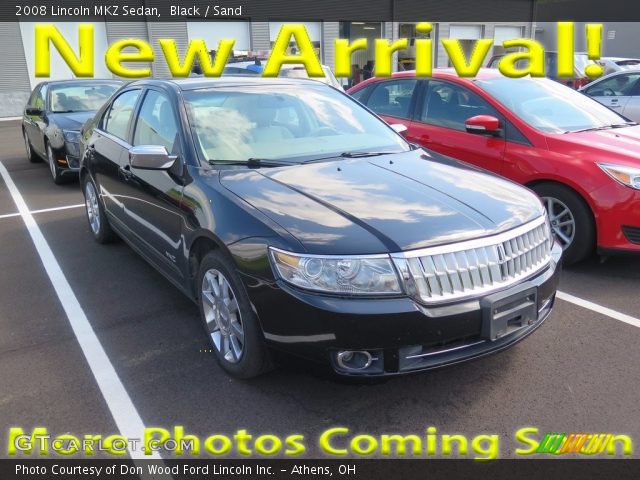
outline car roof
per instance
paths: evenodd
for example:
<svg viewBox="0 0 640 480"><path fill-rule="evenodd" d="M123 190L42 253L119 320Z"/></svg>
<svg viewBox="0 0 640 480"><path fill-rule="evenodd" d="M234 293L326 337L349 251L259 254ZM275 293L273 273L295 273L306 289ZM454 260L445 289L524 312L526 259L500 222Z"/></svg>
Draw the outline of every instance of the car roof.
<svg viewBox="0 0 640 480"><path fill-rule="evenodd" d="M260 66L266 66L266 60L262 60L257 65L255 61L230 62L228 62L224 67L233 67L246 68L253 65ZM296 64L282 64L281 68L288 69L296 68L302 66L302 63L298 63ZM322 65L323 68L329 68L328 66Z"/></svg>
<svg viewBox="0 0 640 480"><path fill-rule="evenodd" d="M103 83L125 83L125 81L121 79L106 79L84 78L75 78L77 79L50 80L41 82L42 84L53 85L58 85L80 83L86 84L89 83L94 83L98 84Z"/></svg>
<svg viewBox="0 0 640 480"><path fill-rule="evenodd" d="M148 79L135 82L136 84L157 85L171 85L180 90L185 91L217 87L249 86L254 85L298 85L302 84L307 85L327 85L312 79L280 77L273 78L254 75L227 75L220 77L201 77L203 76L175 79Z"/></svg>
<svg viewBox="0 0 640 480"><path fill-rule="evenodd" d="M619 61L635 60L639 60L638 58L624 57L602 57L601 60L608 60L616 62Z"/></svg>
<svg viewBox="0 0 640 480"><path fill-rule="evenodd" d="M577 90L583 91L591 87L595 84L614 77L632 74L637 74L640 70L640 65L629 69L615 71L613 72L594 79L590 82Z"/></svg>
<svg viewBox="0 0 640 480"><path fill-rule="evenodd" d="M452 78L463 81L471 81L475 79L488 79L502 76L499 70L491 68L481 68L475 77L471 78L460 77L457 73L454 68L438 68L433 69L431 78L451 79ZM394 72L391 76L391 78L415 77L416 73L415 70L408 70L406 71ZM376 81L384 80L386 77L374 77L364 81L359 84L367 84Z"/></svg>

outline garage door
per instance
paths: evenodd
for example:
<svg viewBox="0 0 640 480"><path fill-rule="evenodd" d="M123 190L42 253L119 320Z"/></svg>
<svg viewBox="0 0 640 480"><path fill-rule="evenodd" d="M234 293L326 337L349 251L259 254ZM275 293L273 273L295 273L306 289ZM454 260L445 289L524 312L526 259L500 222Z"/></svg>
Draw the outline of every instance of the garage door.
<svg viewBox="0 0 640 480"><path fill-rule="evenodd" d="M524 29L520 26L495 26L494 35L494 43L499 46L504 41L513 39L522 38Z"/></svg>
<svg viewBox="0 0 640 480"><path fill-rule="evenodd" d="M189 40L198 39L204 39L209 49L216 49L220 40L225 39L235 39L234 50L251 50L250 31L250 26L249 22L187 22L187 28Z"/></svg>
<svg viewBox="0 0 640 480"><path fill-rule="evenodd" d="M450 31L449 38L463 40L474 40L478 39L482 37L482 25L450 25Z"/></svg>

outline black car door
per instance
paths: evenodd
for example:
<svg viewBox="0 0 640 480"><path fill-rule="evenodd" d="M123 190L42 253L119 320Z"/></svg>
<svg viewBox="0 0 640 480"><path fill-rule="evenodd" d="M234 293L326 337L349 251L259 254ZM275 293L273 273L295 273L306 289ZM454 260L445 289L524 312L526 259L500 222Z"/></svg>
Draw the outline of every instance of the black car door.
<svg viewBox="0 0 640 480"><path fill-rule="evenodd" d="M116 228L125 224L124 203L121 196L120 175L120 169L122 162L128 159L129 142L133 115L136 105L141 94L141 89L131 89L120 93L105 111L96 128L87 147L91 160L93 175L95 179L106 210L117 221Z"/></svg>
<svg viewBox="0 0 640 480"><path fill-rule="evenodd" d="M25 109L24 122L24 128L32 149L41 156L45 156L44 140L46 95L47 89L47 85L43 83L37 86L33 92ZM30 109L38 109L39 113L35 113Z"/></svg>
<svg viewBox="0 0 640 480"><path fill-rule="evenodd" d="M182 141L176 107L170 96L162 91L150 88L146 90L141 104L137 110L133 124L132 146L149 145L164 146L169 154L176 157L176 167L166 170L150 170L131 167L128 155L121 159L120 172L119 195L124 205L124 219L126 225L160 268L177 280L181 280L183 268L181 252L184 246L182 231L184 212L180 209L183 192L183 186L181 181Z"/></svg>

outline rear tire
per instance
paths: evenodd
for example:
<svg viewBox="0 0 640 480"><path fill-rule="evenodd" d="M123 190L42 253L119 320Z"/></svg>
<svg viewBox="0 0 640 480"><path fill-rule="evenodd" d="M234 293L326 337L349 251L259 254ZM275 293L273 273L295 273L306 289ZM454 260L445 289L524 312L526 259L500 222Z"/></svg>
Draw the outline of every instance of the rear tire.
<svg viewBox="0 0 640 480"><path fill-rule="evenodd" d="M576 263L586 258L594 250L596 234L592 212L586 203L575 191L563 185L551 183L543 183L533 187L534 191L540 196L548 212L553 233L563 246L563 264L568 265Z"/></svg>
<svg viewBox="0 0 640 480"><path fill-rule="evenodd" d="M32 148L26 132L23 129L23 136L27 158L31 163L37 163L41 161L40 157L34 152Z"/></svg>
<svg viewBox="0 0 640 480"><path fill-rule="evenodd" d="M85 198L85 207L90 230L94 239L97 243L104 244L113 242L117 237L111 228L107 218L95 184L89 175L85 175L82 187Z"/></svg>
<svg viewBox="0 0 640 480"><path fill-rule="evenodd" d="M255 377L269 370L271 365L259 321L251 306L248 295L232 260L217 249L206 254L200 264L196 281L198 300L202 320L218 364L231 376L244 379Z"/></svg>

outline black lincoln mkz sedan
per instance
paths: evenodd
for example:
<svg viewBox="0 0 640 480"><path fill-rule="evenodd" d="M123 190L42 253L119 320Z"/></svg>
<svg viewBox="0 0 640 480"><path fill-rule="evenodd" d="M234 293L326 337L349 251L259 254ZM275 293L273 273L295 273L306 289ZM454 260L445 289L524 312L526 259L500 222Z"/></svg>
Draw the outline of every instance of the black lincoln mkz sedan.
<svg viewBox="0 0 640 480"><path fill-rule="evenodd" d="M560 268L561 249L553 239L544 209L538 197L520 186L410 145L395 130L345 94L315 80L226 77L218 79L142 80L122 87L85 127L82 138L81 178L91 232L98 242L106 242L118 235L199 305L203 323L220 365L231 375L248 378L262 372L269 366L269 350L278 349L329 364L338 374L372 376L414 372L474 358L509 347L541 326L553 306Z"/></svg>
<svg viewBox="0 0 640 480"><path fill-rule="evenodd" d="M96 112L123 83L118 80L64 80L39 83L33 90L24 111L22 125L22 130L27 156L32 163L43 159L48 163L54 182L58 185L68 179L77 178L79 166L79 151L80 131L84 123L94 116Z"/></svg>

